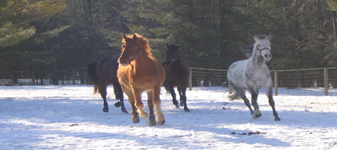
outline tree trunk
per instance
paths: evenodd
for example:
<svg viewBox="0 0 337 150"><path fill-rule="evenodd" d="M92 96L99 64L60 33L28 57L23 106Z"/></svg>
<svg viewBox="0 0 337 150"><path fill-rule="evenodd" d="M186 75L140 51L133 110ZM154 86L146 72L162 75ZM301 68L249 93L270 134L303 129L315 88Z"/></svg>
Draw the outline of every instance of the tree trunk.
<svg viewBox="0 0 337 150"><path fill-rule="evenodd" d="M336 11L332 11L332 17L333 21L332 19L333 27L334 35L336 38L337 34L337 27L336 20L337 18Z"/></svg>
<svg viewBox="0 0 337 150"><path fill-rule="evenodd" d="M14 85L18 83L17 73L14 71L11 73L11 77L12 85Z"/></svg>
<svg viewBox="0 0 337 150"><path fill-rule="evenodd" d="M88 40L89 50L91 53L91 62L93 62L97 61L96 54L96 50L94 48L94 32L92 18L92 9L91 0L84 0L83 3L84 9L83 7L84 13L84 15L87 20L87 26L86 24L87 30Z"/></svg>
<svg viewBox="0 0 337 150"><path fill-rule="evenodd" d="M52 84L55 85L59 85L58 82L58 78L57 65L55 61L53 64L52 79Z"/></svg>

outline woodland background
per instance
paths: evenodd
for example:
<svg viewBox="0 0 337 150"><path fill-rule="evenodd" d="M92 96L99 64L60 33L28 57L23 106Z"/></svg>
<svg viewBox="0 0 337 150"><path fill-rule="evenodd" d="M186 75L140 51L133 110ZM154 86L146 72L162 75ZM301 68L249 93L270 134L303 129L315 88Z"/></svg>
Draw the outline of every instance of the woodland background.
<svg viewBox="0 0 337 150"><path fill-rule="evenodd" d="M191 67L196 67L220 69L227 69L230 64L246 57L243 51L244 47L251 46L254 35L264 34L271 35L272 50L273 58L267 65L272 69L292 69L326 67L336 67L337 45L337 29L336 20L337 0L67 0L0 0L0 71L50 71L64 69L84 67L90 63L111 56L119 57L122 43L122 34L129 34L138 33L149 39L153 55L160 61L164 60L166 49L166 44L175 44L181 46L180 50L181 56Z"/></svg>

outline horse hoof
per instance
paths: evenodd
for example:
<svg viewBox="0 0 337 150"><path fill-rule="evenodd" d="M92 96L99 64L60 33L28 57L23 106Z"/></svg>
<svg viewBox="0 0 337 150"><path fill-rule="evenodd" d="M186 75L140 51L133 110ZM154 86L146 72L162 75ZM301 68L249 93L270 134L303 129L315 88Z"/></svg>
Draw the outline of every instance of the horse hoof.
<svg viewBox="0 0 337 150"><path fill-rule="evenodd" d="M184 105L184 104L181 100L180 105L182 108Z"/></svg>
<svg viewBox="0 0 337 150"><path fill-rule="evenodd" d="M184 108L185 112L189 112L191 111L187 108Z"/></svg>
<svg viewBox="0 0 337 150"><path fill-rule="evenodd" d="M275 121L280 121L281 119L279 117L275 117Z"/></svg>
<svg viewBox="0 0 337 150"><path fill-rule="evenodd" d="M140 122L139 118L136 118L132 119L133 123L139 123Z"/></svg>
<svg viewBox="0 0 337 150"><path fill-rule="evenodd" d="M109 112L109 108L108 107L104 107L106 108L103 108L103 112Z"/></svg>
<svg viewBox="0 0 337 150"><path fill-rule="evenodd" d="M258 118L262 116L262 114L255 114L256 118Z"/></svg>
<svg viewBox="0 0 337 150"><path fill-rule="evenodd" d="M128 112L125 108L121 110L123 113L128 113Z"/></svg>
<svg viewBox="0 0 337 150"><path fill-rule="evenodd" d="M113 105L116 107L120 107L121 105L121 103L119 102L117 102Z"/></svg>
<svg viewBox="0 0 337 150"><path fill-rule="evenodd" d="M160 122L159 120L158 125L164 125L165 124L165 120L161 121Z"/></svg>
<svg viewBox="0 0 337 150"><path fill-rule="evenodd" d="M154 126L157 125L156 121L150 121L150 126Z"/></svg>
<svg viewBox="0 0 337 150"><path fill-rule="evenodd" d="M261 114L255 114L254 112L253 117L253 119L257 119L257 118L261 117Z"/></svg>
<svg viewBox="0 0 337 150"><path fill-rule="evenodd" d="M175 106L178 110L180 108L178 104L175 105Z"/></svg>

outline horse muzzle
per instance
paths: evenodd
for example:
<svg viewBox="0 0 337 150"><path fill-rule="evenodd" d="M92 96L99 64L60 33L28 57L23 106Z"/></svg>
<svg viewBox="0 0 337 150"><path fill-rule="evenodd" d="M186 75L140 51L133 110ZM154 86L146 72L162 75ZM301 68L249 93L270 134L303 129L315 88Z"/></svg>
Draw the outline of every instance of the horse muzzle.
<svg viewBox="0 0 337 150"><path fill-rule="evenodd" d="M268 61L271 60L272 56L272 54L268 53L269 54L264 54L263 56L267 62Z"/></svg>
<svg viewBox="0 0 337 150"><path fill-rule="evenodd" d="M118 59L118 63L123 66L125 66L129 65L131 61L129 61L125 58L122 57L122 56Z"/></svg>
<svg viewBox="0 0 337 150"><path fill-rule="evenodd" d="M260 55L267 61L271 60L272 56L272 55L269 49L264 49L260 51Z"/></svg>

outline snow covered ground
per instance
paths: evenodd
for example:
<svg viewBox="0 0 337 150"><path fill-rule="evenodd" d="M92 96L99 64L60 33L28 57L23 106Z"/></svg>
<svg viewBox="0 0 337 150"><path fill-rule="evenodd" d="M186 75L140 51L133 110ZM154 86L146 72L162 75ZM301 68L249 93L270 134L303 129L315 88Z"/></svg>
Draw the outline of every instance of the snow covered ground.
<svg viewBox="0 0 337 150"><path fill-rule="evenodd" d="M149 127L143 119L137 124L132 123L130 114L122 113L120 109L113 106L115 102L112 87L108 89L110 112L105 114L102 110L102 101L99 95L93 95L93 86L46 86L0 86L0 149L113 149L283 149L337 149L337 96L321 96L325 93L309 92L310 96L296 96L297 90L279 89L279 96L274 97L276 105L281 121L275 122L267 98L262 90L258 100L262 114L260 118L253 120L242 100L232 101L227 100L227 89L222 87L199 87L187 92L187 103L191 112L185 112L181 109L174 108L170 96L163 89L161 93L162 107L166 120L165 125ZM129 112L132 112L126 96L126 107ZM143 98L146 104L146 97L144 93Z"/></svg>

